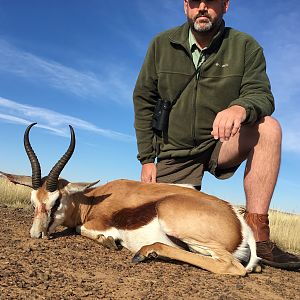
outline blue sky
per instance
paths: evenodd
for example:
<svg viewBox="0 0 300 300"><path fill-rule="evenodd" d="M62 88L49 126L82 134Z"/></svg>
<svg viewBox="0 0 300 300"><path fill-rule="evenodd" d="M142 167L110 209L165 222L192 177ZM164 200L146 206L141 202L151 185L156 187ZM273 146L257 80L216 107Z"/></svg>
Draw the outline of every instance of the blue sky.
<svg viewBox="0 0 300 300"><path fill-rule="evenodd" d="M101 178L102 183L118 178L139 179L140 165L136 158L137 153L133 120L132 92L150 40L158 33L185 22L183 11L183 0L155 0L151 1L137 0L124 1L78 0L0 0L0 167L5 172L30 175L31 171L29 162L23 148L23 134L26 126L32 122L39 122L31 131L31 141L42 165L42 171L45 176L56 161L65 151L69 142L68 124L74 125L77 141L75 153L61 175L72 181L93 181ZM236 0L231 3L229 11L225 17L226 25L248 33L255 37L263 46L267 62L267 68L276 102L275 116L282 124L284 137L281 169L271 208L300 213L299 193L300 189L299 171L300 165L300 121L299 117L300 85L299 59L300 55L300 13L298 0L281 1L276 0L269 3L259 0L252 1ZM207 173L203 182L203 191L216 195L233 203L241 204L245 202L242 184L243 172L242 166L233 178L220 182Z"/></svg>

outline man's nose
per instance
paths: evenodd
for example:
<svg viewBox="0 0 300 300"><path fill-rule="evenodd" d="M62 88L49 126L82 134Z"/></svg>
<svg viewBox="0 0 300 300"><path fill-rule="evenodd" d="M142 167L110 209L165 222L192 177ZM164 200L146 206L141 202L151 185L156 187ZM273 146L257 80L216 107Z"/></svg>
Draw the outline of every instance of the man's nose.
<svg viewBox="0 0 300 300"><path fill-rule="evenodd" d="M199 1L199 3L198 10L201 11L207 11L207 5L206 1Z"/></svg>

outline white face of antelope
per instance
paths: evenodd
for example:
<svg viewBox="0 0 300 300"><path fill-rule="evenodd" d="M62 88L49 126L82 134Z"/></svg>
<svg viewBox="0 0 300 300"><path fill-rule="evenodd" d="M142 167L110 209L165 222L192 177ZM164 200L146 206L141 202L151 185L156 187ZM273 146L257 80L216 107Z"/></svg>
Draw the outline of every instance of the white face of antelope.
<svg viewBox="0 0 300 300"><path fill-rule="evenodd" d="M22 180L15 182L31 186L33 190L31 194L31 201L35 208L35 213L32 227L30 231L31 237L38 238L47 236L49 233L53 232L55 228L58 224L57 220L62 219L62 216L58 217L60 210L62 210L61 197L58 187L59 176L65 166L73 154L75 147L75 135L73 127L69 125L71 136L70 145L65 153L54 166L49 173L44 186L41 176L41 168L37 157L29 141L29 133L32 127L38 123L31 123L26 129L24 135L24 147L31 164L32 170L31 184L27 181L23 182ZM10 178L14 178L16 176L10 176ZM62 220L60 224L64 221Z"/></svg>
<svg viewBox="0 0 300 300"><path fill-rule="evenodd" d="M34 213L34 217L32 226L30 230L30 236L33 238L43 238L48 236L54 231L57 226L61 224L64 220L64 206L62 203L62 197L61 193L57 190L53 192L49 192L42 188L31 191L31 201L35 209Z"/></svg>

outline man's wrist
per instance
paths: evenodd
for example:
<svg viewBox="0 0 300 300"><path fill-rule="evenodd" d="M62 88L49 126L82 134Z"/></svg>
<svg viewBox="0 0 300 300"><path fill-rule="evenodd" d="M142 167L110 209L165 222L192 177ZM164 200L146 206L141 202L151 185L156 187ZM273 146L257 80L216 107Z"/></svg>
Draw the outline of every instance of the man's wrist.
<svg viewBox="0 0 300 300"><path fill-rule="evenodd" d="M155 159L142 159L144 160L140 160L141 165L143 165L151 163L155 163Z"/></svg>

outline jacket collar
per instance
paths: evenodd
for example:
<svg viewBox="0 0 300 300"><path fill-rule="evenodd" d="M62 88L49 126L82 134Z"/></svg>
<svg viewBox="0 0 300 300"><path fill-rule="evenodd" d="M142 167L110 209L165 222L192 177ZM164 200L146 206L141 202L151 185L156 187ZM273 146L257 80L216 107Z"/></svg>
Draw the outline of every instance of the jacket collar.
<svg viewBox="0 0 300 300"><path fill-rule="evenodd" d="M170 42L176 44L178 44L182 46L189 52L190 52L189 38L189 31L190 27L188 23L189 22L187 22L180 26L174 31L169 35ZM210 44L207 48L207 53L211 53L217 50L220 46L223 40L224 35L225 31L225 23L223 19L219 29L219 30L215 36L213 38Z"/></svg>

